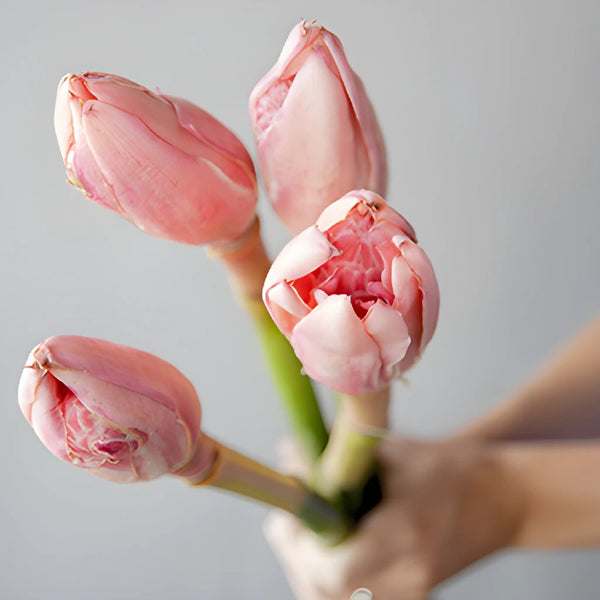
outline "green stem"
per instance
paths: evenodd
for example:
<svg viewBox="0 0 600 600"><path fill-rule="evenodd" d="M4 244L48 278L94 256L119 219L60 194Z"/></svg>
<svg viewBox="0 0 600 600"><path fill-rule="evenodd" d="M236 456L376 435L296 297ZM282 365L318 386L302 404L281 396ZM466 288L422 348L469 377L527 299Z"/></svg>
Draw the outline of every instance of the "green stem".
<svg viewBox="0 0 600 600"><path fill-rule="evenodd" d="M366 484L375 476L377 448L388 426L389 386L377 392L356 396L345 394L340 395L339 409L331 433L329 442L314 470L313 488L322 496L336 505L344 508L349 515L356 516L365 502L363 496Z"/></svg>
<svg viewBox="0 0 600 600"><path fill-rule="evenodd" d="M288 419L299 442L311 464L319 457L327 445L328 433L324 423L321 411L310 380L307 376L302 374L302 365L294 353L289 343L274 323L262 302L250 309L266 360Z"/></svg>
<svg viewBox="0 0 600 600"><path fill-rule="evenodd" d="M301 365L289 343L273 322L262 301L262 287L270 265L260 234L258 218L251 228L237 240L224 245L210 247L210 253L219 257L226 268L232 285L239 301L245 308L252 319L259 337L266 362L277 389L290 425L304 452L311 465L320 455L328 442L328 436L318 401L310 379L301 372Z"/></svg>
<svg viewBox="0 0 600 600"><path fill-rule="evenodd" d="M351 524L338 509L318 495L308 489L297 478L282 474L218 442L203 434L198 443L199 454L205 456L208 448L212 447L215 457L212 466L208 469L196 470L193 458L190 464L174 474L194 486L207 485L229 491L287 511L303 521L306 526L320 535L323 539L332 544L338 543L348 535Z"/></svg>

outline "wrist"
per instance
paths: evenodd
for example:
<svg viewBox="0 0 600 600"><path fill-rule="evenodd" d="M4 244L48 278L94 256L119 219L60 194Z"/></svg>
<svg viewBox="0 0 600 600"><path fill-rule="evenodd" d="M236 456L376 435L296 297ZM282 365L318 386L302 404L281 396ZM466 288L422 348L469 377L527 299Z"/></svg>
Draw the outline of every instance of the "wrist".
<svg viewBox="0 0 600 600"><path fill-rule="evenodd" d="M600 443L587 441L571 443L557 442L552 443L506 444L498 446L498 455L516 488L520 489L524 499L521 519L511 543L515 547L533 549L571 548L597 546L600 539L600 483L595 475L600 464Z"/></svg>
<svg viewBox="0 0 600 600"><path fill-rule="evenodd" d="M507 444L488 443L482 445L479 449L480 456L473 473L472 484L473 493L467 504L474 511L482 511L481 518L489 521L488 530L490 534L488 541L491 551L498 550L514 546L519 536L528 508L528 498L525 485L519 471L506 451Z"/></svg>
<svg viewBox="0 0 600 600"><path fill-rule="evenodd" d="M440 575L440 581L490 554L515 545L526 513L526 496L520 480L498 445L466 442L463 445L463 491L456 518L457 527L454 533L455 539L459 541L448 554L450 563Z"/></svg>

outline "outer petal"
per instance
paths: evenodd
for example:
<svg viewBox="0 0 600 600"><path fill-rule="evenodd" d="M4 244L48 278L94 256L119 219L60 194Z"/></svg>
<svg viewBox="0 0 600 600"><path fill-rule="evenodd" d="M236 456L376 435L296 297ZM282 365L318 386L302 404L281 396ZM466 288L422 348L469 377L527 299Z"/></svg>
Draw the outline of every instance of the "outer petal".
<svg viewBox="0 0 600 600"><path fill-rule="evenodd" d="M393 307L401 313L407 325L411 340L411 344L400 366L402 372L410 368L416 361L420 355L423 327L422 317L423 313L423 297L419 287L419 283L417 278L402 255L398 255L393 259L391 269L391 282L394 295Z"/></svg>
<svg viewBox="0 0 600 600"><path fill-rule="evenodd" d="M123 473L118 479L124 481L132 481L136 479L152 479L181 467L190 459L199 431L197 426L192 433L183 420L171 409L138 392L97 379L88 374L73 370L54 368L52 374L72 391L77 398L90 412L106 419L106 427L112 426L116 429L142 435L147 439L133 455L134 472L128 462L121 462L114 465L107 464L97 470L97 474L102 475L103 470L107 478L115 478L114 473ZM38 422L42 427L46 420L44 415L38 416L34 404L33 419L34 426Z"/></svg>
<svg viewBox="0 0 600 600"><path fill-rule="evenodd" d="M70 102L73 130L73 143L67 153L65 162L69 180L89 198L108 209L122 216L126 216L111 186L105 179L89 146L82 122L82 114L83 106L77 98L71 98Z"/></svg>
<svg viewBox="0 0 600 600"><path fill-rule="evenodd" d="M314 223L322 209L351 189L367 181L367 162L359 134L356 130L345 93L335 73L331 71L318 53L311 52L293 81L283 105L273 119L272 125L257 145L262 173L274 208L289 229L296 233Z"/></svg>
<svg viewBox="0 0 600 600"><path fill-rule="evenodd" d="M166 95L159 95L169 102L176 114L179 125L198 139L218 150L220 155L240 164L246 173L246 178L251 181L252 185L256 185L256 177L252 160L246 148L237 137L219 121L210 114L194 104L184 99Z"/></svg>
<svg viewBox="0 0 600 600"><path fill-rule="evenodd" d="M172 129L178 133L178 137L172 142L181 149L186 149L178 141L182 134L189 132L202 146L195 148L195 154L212 163L237 185L248 188L249 192L248 197L252 200L245 209L249 215L249 220L253 215L258 196L255 170L252 160L245 147L234 134L210 114L193 104L183 99L169 96L159 96L169 102L180 126Z"/></svg>
<svg viewBox="0 0 600 600"><path fill-rule="evenodd" d="M132 348L103 340L79 336L62 335L49 338L33 351L33 357L42 367L54 370L58 369L83 372L97 380L107 382L124 389L130 390L152 399L180 416L190 430L196 431L200 428L201 410L197 394L191 382L177 369L169 363L151 354Z"/></svg>
<svg viewBox="0 0 600 600"><path fill-rule="evenodd" d="M362 190L354 190L347 193L339 199L328 205L321 213L316 222L318 229L322 231L327 231L336 224L342 222L356 205L363 201Z"/></svg>
<svg viewBox="0 0 600 600"><path fill-rule="evenodd" d="M155 94L136 83L113 75L103 75L85 74L81 79L98 100L103 103L140 117L146 127L162 140L192 156L200 156L214 164L238 185L256 189L256 179L251 158L243 145L231 131L204 110L183 99Z"/></svg>
<svg viewBox="0 0 600 600"><path fill-rule="evenodd" d="M369 155L370 171L369 181L362 186L372 189L385 197L388 177L386 151L383 136L376 117L375 112L361 80L352 69L349 64L339 38L324 28L322 34L325 44L331 53L334 59L355 114Z"/></svg>
<svg viewBox="0 0 600 600"><path fill-rule="evenodd" d="M322 265L335 255L339 254L335 247L331 245L326 236L314 226L306 229L287 243L273 263L266 277L263 289L264 296L270 288L281 281L291 281L307 275Z"/></svg>
<svg viewBox="0 0 600 600"><path fill-rule="evenodd" d="M394 369L405 356L411 342L408 328L401 314L395 309L378 300L369 310L363 320L364 327L379 347L383 369L382 378L388 378L392 376Z"/></svg>
<svg viewBox="0 0 600 600"><path fill-rule="evenodd" d="M419 287L423 295L423 334L420 346L422 350L430 340L436 328L439 312L440 297L438 284L431 264L425 252L418 246L409 242L404 242L400 247L400 251L419 281Z"/></svg>
<svg viewBox="0 0 600 600"><path fill-rule="evenodd" d="M73 131L71 119L71 112L69 107L70 103L70 94L68 80L71 75L69 74L62 78L58 86L54 117L54 125L60 151L64 162L66 161L67 154L73 142Z"/></svg>
<svg viewBox="0 0 600 600"><path fill-rule="evenodd" d="M325 299L306 317L298 323L292 334L291 343L307 374L314 379L338 391L353 394L357 394L376 389L386 383L380 379L382 365L378 346L367 333L362 323L353 310L349 296L335 295Z"/></svg>
<svg viewBox="0 0 600 600"><path fill-rule="evenodd" d="M19 383L18 393L19 405L24 415L38 436L54 455L68 462L65 440L65 432L62 418L58 410L58 406L61 396L55 378L46 375L45 371L34 368L35 361L30 354Z"/></svg>
<svg viewBox="0 0 600 600"><path fill-rule="evenodd" d="M417 243L417 236L412 226L402 215L392 208L379 196L369 192L370 196L373 199L371 201L377 205L377 222L382 224L384 223L388 223L398 228L415 243Z"/></svg>
<svg viewBox="0 0 600 600"><path fill-rule="evenodd" d="M235 184L213 164L191 156L157 138L138 118L115 108L95 102L88 102L83 122L88 142L99 167L118 198L128 218L148 233L186 243L197 244L235 238L247 228L252 217L247 210L237 210L255 202L254 190Z"/></svg>
<svg viewBox="0 0 600 600"><path fill-rule="evenodd" d="M293 329L300 319L304 318L310 311L309 307L304 303L292 286L284 281L269 288L265 293L264 301L271 316L278 327L288 339L291 334Z"/></svg>
<svg viewBox="0 0 600 600"><path fill-rule="evenodd" d="M250 116L253 123L257 123L258 119L257 112L259 108L261 98L268 93L269 89L281 80L289 77L296 73L305 55L305 51L310 48L319 35L321 27L313 27L307 26L306 22L302 21L294 27L288 36L277 61L269 71L256 85L252 91L249 101Z"/></svg>

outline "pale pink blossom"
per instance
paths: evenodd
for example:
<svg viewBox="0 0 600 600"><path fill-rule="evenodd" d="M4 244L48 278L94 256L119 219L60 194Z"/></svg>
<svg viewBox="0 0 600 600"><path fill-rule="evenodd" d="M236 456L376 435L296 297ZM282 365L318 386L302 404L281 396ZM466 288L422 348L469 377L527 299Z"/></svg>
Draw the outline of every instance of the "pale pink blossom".
<svg viewBox="0 0 600 600"><path fill-rule="evenodd" d="M369 190L351 191L324 210L317 222L290 241L275 260L266 279L263 291L264 301L275 322L291 343L307 374L314 379L336 390L352 394L359 394L379 389L413 365L434 333L439 311L439 294L437 282L429 259L418 245L412 226L378 195Z"/></svg>
<svg viewBox="0 0 600 600"><path fill-rule="evenodd" d="M214 452L212 446L203 446L200 430L201 408L195 389L188 379L172 365L148 353L102 340L77 336L54 336L38 345L30 354L20 380L18 394L20 408L42 442L59 458L109 480L124 482L147 480L175 471L192 463L199 472L211 465Z"/></svg>
<svg viewBox="0 0 600 600"><path fill-rule="evenodd" d="M254 217L257 194L256 177L252 161L245 147L235 135L209 114L186 100L158 94L122 77L100 73L85 73L80 75L68 74L61 81L58 88L54 122L59 145L69 180L89 198L129 220L149 234L189 244L201 244L237 238L248 228Z"/></svg>
<svg viewBox="0 0 600 600"><path fill-rule="evenodd" d="M257 84L250 97L250 115L255 135L260 169L271 203L284 224L295 234L312 224L325 207L352 189L367 188L385 196L387 180L386 154L382 135L373 108L361 81L349 65L340 40L321 26L303 21L292 30L275 65Z"/></svg>

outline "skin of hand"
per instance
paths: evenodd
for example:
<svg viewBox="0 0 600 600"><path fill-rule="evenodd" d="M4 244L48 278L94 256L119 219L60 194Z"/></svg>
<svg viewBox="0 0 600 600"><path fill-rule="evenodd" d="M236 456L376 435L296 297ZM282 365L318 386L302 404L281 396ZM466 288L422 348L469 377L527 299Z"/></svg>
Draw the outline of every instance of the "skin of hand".
<svg viewBox="0 0 600 600"><path fill-rule="evenodd" d="M366 587L372 591L376 600L423 600L435 585L481 558L512 543L522 519L524 505L521 488L513 482L508 483L504 465L484 446L470 442L423 443L389 436L379 446L379 461L382 477L383 501L362 519L357 529L349 539L336 547L327 547L293 517L279 512L271 513L265 524L265 534L280 562L298 600L348 600L355 588ZM298 459L287 459L287 466L298 473Z"/></svg>

